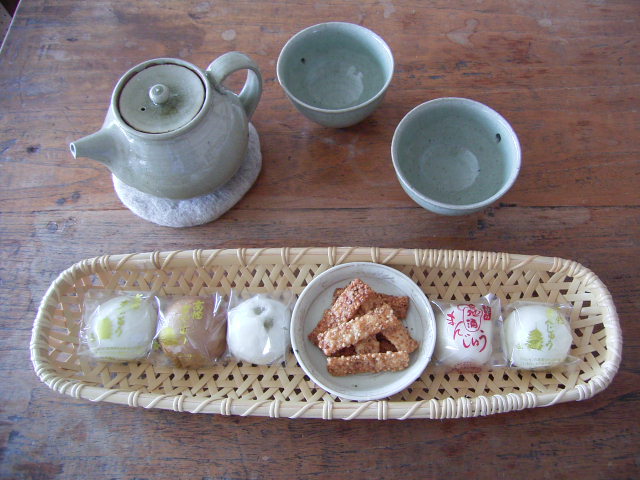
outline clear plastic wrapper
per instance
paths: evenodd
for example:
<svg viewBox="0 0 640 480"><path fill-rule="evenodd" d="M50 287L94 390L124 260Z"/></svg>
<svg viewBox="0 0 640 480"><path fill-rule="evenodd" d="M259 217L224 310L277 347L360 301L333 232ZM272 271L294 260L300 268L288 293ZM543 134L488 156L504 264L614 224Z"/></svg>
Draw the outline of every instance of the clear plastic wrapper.
<svg viewBox="0 0 640 480"><path fill-rule="evenodd" d="M476 301L467 303L460 303L444 301L432 301L436 320L437 334L434 356L436 367L447 371L470 372L476 372L502 366L506 363L501 346L500 336L501 306L500 300L492 293Z"/></svg>
<svg viewBox="0 0 640 480"><path fill-rule="evenodd" d="M503 347L507 357L509 367L532 370L542 370L562 366L569 366L575 364L578 359L570 355L571 347L573 340L569 317L571 309L570 305L551 304L520 301L506 305L504 313L504 320L502 337Z"/></svg>
<svg viewBox="0 0 640 480"><path fill-rule="evenodd" d="M269 294L251 294L247 292L238 293L234 292L231 297L227 319L227 342L230 356L236 360L259 365L269 365L284 361L290 349L290 337L289 333L292 309L295 298L291 292L285 292Z"/></svg>
<svg viewBox="0 0 640 480"><path fill-rule="evenodd" d="M85 296L83 306L82 324L79 337L79 355L83 357L103 361L124 362L145 359L151 351L158 321L158 300L156 296L148 293L98 290L89 290Z"/></svg>
<svg viewBox="0 0 640 480"><path fill-rule="evenodd" d="M157 346L151 361L156 364L166 363L181 368L203 368L214 365L225 359L227 349L226 340L226 320L227 306L220 293L202 297L192 296L161 297L160 317L156 339Z"/></svg>

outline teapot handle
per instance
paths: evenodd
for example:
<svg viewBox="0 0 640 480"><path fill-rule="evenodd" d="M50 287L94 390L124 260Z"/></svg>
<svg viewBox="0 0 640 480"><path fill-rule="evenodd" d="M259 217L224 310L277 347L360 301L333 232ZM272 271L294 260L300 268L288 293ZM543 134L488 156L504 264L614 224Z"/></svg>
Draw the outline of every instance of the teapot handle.
<svg viewBox="0 0 640 480"><path fill-rule="evenodd" d="M221 86L224 80L231 74L239 70L248 69L247 79L238 97L246 113L248 119L250 119L256 108L261 97L262 91L262 77L258 66L251 58L239 52L227 52L216 59L208 66L206 72L216 87Z"/></svg>

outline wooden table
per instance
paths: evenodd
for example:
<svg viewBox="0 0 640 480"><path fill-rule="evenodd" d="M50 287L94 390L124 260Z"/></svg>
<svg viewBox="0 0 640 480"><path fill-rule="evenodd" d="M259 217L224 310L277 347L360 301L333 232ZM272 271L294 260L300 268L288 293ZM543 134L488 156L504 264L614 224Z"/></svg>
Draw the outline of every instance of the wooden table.
<svg viewBox="0 0 640 480"><path fill-rule="evenodd" d="M135 1L22 0L0 55L0 372L0 477L8 479L109 478L436 478L448 475L454 478L636 478L640 475L639 422L640 394L639 249L640 5L636 0L603 1L494 0L453 2L387 1ZM31 328L40 299L57 274L78 260L105 254L200 248L309 246L333 245L484 250L570 258L592 269L610 289L620 317L624 341L622 365L610 388L586 401L467 420L337 421L226 417L134 408L76 400L54 392L38 381L28 356ZM264 74L264 94L253 120L262 141L263 169L254 187L233 209L212 224L186 229L164 228L138 219L116 198L108 169L96 162L70 156L68 143L100 128L115 82L130 66L157 56L179 57L205 68L218 55L231 50L243 51L256 60ZM449 96L469 97L489 105L505 116L518 133L523 150L523 169L513 189L498 203L477 214L460 217L437 216L417 206L402 192L391 165L390 144L395 126L410 109L426 100ZM288 38L303 27L328 20L350 21L371 28L387 40L396 58L395 76L383 105L367 121L349 129L331 130L306 121L288 102L275 77L276 56Z"/></svg>

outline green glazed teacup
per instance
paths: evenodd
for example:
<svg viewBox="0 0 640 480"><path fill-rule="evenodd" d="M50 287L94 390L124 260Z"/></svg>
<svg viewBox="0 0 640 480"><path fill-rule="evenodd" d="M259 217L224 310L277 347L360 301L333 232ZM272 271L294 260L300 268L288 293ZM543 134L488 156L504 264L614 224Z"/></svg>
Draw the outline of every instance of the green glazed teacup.
<svg viewBox="0 0 640 480"><path fill-rule="evenodd" d="M393 136L391 151L394 168L403 189L416 203L433 212L446 215L460 215L479 211L502 197L513 185L519 173L521 162L521 150L516 134L508 122L498 113L484 104L466 98L440 98L421 104L408 113L399 124Z"/></svg>
<svg viewBox="0 0 640 480"><path fill-rule="evenodd" d="M278 58L277 69L278 80L287 95L297 109L309 119L324 126L339 128L353 125L361 121L373 112L382 100L392 78L394 62L390 48L377 34L359 25L339 22L329 22L308 27L295 35L285 44Z"/></svg>

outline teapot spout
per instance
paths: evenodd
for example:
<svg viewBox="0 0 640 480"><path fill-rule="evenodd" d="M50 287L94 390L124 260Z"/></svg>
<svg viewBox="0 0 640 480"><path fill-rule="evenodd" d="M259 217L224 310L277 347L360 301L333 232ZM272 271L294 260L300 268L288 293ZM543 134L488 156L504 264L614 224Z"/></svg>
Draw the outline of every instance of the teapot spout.
<svg viewBox="0 0 640 480"><path fill-rule="evenodd" d="M70 143L70 150L74 158L85 157L98 161L108 166L112 165L116 161L119 154L119 135L110 128L103 128L97 132Z"/></svg>

